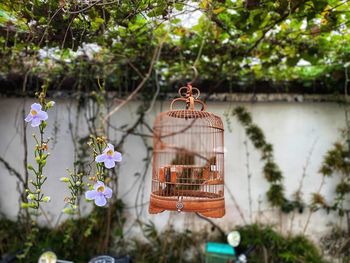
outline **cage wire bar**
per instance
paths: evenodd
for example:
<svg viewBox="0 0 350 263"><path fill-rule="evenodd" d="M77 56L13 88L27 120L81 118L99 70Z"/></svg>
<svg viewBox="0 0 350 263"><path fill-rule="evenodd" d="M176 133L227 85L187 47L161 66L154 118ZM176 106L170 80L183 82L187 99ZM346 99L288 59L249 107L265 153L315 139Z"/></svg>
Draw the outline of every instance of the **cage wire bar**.
<svg viewBox="0 0 350 263"><path fill-rule="evenodd" d="M187 86L179 89L180 98L174 99L171 104L169 111L161 113L157 116L154 125L154 147L152 181L152 187L150 201L149 212L153 214L162 212L166 210L182 212L197 212L204 216L217 218L222 217L225 213L224 190L224 130L221 118L209 112L205 111L206 105L198 99L200 92L189 84ZM186 103L186 109L174 109L174 105L180 102ZM202 109L195 109L196 103ZM186 89L186 93L182 92Z"/></svg>

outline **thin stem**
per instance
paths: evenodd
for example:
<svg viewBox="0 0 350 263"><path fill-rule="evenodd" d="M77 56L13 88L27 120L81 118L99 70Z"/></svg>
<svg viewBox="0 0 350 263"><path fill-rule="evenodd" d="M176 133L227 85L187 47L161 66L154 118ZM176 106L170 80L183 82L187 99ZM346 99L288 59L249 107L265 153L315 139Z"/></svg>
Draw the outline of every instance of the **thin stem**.
<svg viewBox="0 0 350 263"><path fill-rule="evenodd" d="M307 220L306 221L303 231L304 236L306 232L311 219L311 217L314 212L315 211L311 208L310 208ZM318 195L322 189L323 186L325 182L325 176L323 176L319 188L317 192Z"/></svg>
<svg viewBox="0 0 350 263"><path fill-rule="evenodd" d="M248 183L248 191L249 209L249 214L251 223L253 222L252 209L252 201L251 184L251 179L252 175L250 171L250 166L249 159L250 153L249 155L248 145L247 141L244 141L244 143L246 154L246 167Z"/></svg>
<svg viewBox="0 0 350 263"><path fill-rule="evenodd" d="M226 191L228 192L232 200L233 201L236 208L239 213L240 216L244 224L247 224L247 222L241 209L236 199L227 185L225 184Z"/></svg>
<svg viewBox="0 0 350 263"><path fill-rule="evenodd" d="M299 186L295 194L295 198L299 201L301 200L301 196L302 192L301 191L303 187L304 180L307 174L307 169L310 164L312 154L313 154L314 149L317 142L317 138L313 143L309 152L304 166L303 167L302 177L300 181ZM290 228L289 232L291 233L293 229L294 221L295 216L296 212L294 209L292 212L290 227Z"/></svg>

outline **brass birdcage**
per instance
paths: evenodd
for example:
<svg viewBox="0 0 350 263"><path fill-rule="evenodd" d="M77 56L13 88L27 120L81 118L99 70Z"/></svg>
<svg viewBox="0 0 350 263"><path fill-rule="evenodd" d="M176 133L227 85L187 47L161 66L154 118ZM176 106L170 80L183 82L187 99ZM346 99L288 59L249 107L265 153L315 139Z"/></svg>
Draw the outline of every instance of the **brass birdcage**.
<svg viewBox="0 0 350 263"><path fill-rule="evenodd" d="M218 218L225 214L224 191L224 130L221 118L205 110L206 106L199 98L200 91L189 84L179 89L180 98L174 99L170 106L170 110L159 114L154 122L154 146L152 188L149 210L151 214L159 213L165 210L184 212L197 212L204 216ZM185 103L185 109L174 109L175 104L181 103ZM200 109L195 108L200 105Z"/></svg>

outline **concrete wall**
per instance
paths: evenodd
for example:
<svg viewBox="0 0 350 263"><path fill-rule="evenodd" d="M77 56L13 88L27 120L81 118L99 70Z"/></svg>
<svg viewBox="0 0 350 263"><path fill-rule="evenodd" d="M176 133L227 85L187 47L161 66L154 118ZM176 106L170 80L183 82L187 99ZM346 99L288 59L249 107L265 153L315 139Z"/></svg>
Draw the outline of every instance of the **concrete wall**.
<svg viewBox="0 0 350 263"><path fill-rule="evenodd" d="M244 104L252 113L253 119L264 131L268 141L274 145L276 160L280 166L285 177L284 184L289 197L298 187L309 155L309 162L307 166L303 189L305 200L309 201L312 193L318 190L322 177L318 172L323 156L340 136L339 130L345 125L343 108L333 103L261 103L251 104ZM233 195L247 222L259 220L263 222L277 224L285 231L290 229L290 216L282 216L282 226L279 222L280 215L268 207L265 195L268 185L261 172L260 155L249 142L247 145L249 154L249 165L251 174L252 204L253 213L251 217L249 212L246 147L244 143L247 139L244 131L235 118L231 118L232 133L228 130L226 120L225 143L226 152L225 159L225 182L229 190ZM119 192L127 206L126 211L128 219L126 229L127 233L135 233L138 229L132 227L137 212L143 221L153 220L160 229L170 223L179 228L190 227L198 230L207 223L191 213L180 214L167 212L157 215L148 215L148 201L151 184L151 168L143 180L134 174L143 174L144 168L145 147L138 136L129 136L124 147L124 158L119 171ZM52 202L42 205L55 223L64 205L63 197L69 193L58 179L66 174L66 168L72 168L73 148L68 127L69 110L75 112L74 102L67 100L57 100L55 108L49 112L48 136L55 135L57 142L52 149L45 174L49 177L43 191L51 196ZM33 100L27 99L8 99L2 98L0 102L0 156L7 160L17 171L23 173L22 116L23 102L27 112ZM11 218L16 218L19 203L15 177L9 175L8 171L0 163L0 212ZM226 191L226 214L223 218L213 220L227 229L244 222L228 191ZM333 220L332 216L320 211L313 215L307 233L315 239L327 231L327 224ZM138 102L132 102L112 117L111 123L117 127L134 124ZM215 102L207 105L208 110L222 117L225 111L237 104ZM308 213L295 216L293 232L298 233L303 229ZM157 103L147 117L151 125L157 113L168 108L168 103ZM327 180L322 192L330 200L336 182L333 178ZM39 131L28 126L27 130L29 149L34 145L31 134ZM81 135L88 134L86 124L82 113L79 131ZM119 141L121 134L112 131L110 135L111 140ZM141 183L142 190L139 199L135 201L137 191ZM91 204L84 204L86 212L91 208ZM29 162L33 163L32 154L29 150ZM59 130L56 135L53 126ZM44 219L40 218L41 222L45 223Z"/></svg>

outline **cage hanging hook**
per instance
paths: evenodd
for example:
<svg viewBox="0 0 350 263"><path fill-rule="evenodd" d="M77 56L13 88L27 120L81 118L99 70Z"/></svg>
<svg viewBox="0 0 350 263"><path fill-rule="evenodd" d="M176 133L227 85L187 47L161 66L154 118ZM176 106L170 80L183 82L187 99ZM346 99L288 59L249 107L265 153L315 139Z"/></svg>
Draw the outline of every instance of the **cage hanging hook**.
<svg viewBox="0 0 350 263"><path fill-rule="evenodd" d="M180 88L179 88L178 92L179 96L183 98L187 98L193 95L194 99L198 99L200 95L200 92L198 88L194 87L189 83L187 85Z"/></svg>
<svg viewBox="0 0 350 263"><path fill-rule="evenodd" d="M186 109L194 110L194 99L192 91L193 89L191 84L189 83L187 84L186 101Z"/></svg>
<svg viewBox="0 0 350 263"><path fill-rule="evenodd" d="M170 107L172 110L174 102L179 101L184 101L186 104L186 110L195 110L194 104L197 103L201 104L203 106L202 107L201 111L205 110L205 104L201 101L198 99L200 95L200 92L198 88L194 87L192 87L192 84L188 83L187 85L180 88L179 87L178 93L180 97L181 98L174 99L171 104Z"/></svg>
<svg viewBox="0 0 350 263"><path fill-rule="evenodd" d="M192 80L189 82L187 83L191 85L192 84L197 80L199 74L198 71L195 66L192 66L191 68L194 72L194 74Z"/></svg>

